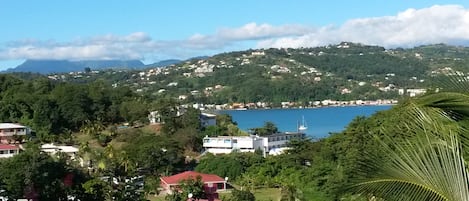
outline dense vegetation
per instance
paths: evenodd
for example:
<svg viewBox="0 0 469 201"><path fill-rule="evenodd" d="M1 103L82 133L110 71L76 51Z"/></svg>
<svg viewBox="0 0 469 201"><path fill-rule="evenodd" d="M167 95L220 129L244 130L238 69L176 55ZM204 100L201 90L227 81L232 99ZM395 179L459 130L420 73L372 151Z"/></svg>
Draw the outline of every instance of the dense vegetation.
<svg viewBox="0 0 469 201"><path fill-rule="evenodd" d="M24 80L12 75L0 75L0 102L1 106L0 121L20 123L32 128L33 135L25 151L10 159L0 160L2 171L0 177L1 194L11 198L38 197L42 200L64 200L68 195L83 200L107 200L113 198L136 200L143 198L144 192L157 192L160 175L169 175L194 168L193 156L201 151L202 139L205 135L230 134L235 135L242 134L229 116L219 115L217 125L202 129L199 120L200 111L192 108L180 108L177 102L170 99L151 100L136 94L125 87L114 88L102 81L85 84L55 82L41 77L31 80ZM68 155L57 155L53 157L41 152L36 146L46 142L80 146L80 155L85 161L72 160ZM138 129L148 123L148 112L158 110L164 123L162 127ZM141 182L133 182L133 178L140 178L145 175L145 187ZM71 187L63 186L66 178L73 181L67 181ZM43 174L50 174L50 178L46 177L38 179ZM85 168L78 165L85 163ZM23 193L31 191L31 195ZM51 191L45 189L56 189Z"/></svg>

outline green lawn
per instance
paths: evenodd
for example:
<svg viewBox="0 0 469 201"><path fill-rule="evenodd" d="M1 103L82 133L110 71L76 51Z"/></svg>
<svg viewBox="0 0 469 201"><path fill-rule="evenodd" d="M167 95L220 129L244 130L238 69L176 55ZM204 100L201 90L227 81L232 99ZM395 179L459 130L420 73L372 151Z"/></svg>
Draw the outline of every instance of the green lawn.
<svg viewBox="0 0 469 201"><path fill-rule="evenodd" d="M253 193L256 199L256 201L279 201L281 197L281 192L279 188L263 188L261 189L255 189ZM231 192L229 191L225 191L227 192L220 192L220 198L228 198L231 196Z"/></svg>
<svg viewBox="0 0 469 201"><path fill-rule="evenodd" d="M253 192L256 198L256 201L279 201L281 197L281 190L278 188L264 188L262 189L258 189Z"/></svg>
<svg viewBox="0 0 469 201"><path fill-rule="evenodd" d="M165 196L155 196L157 197L153 196L150 196L146 198L149 199L151 201L165 201Z"/></svg>
<svg viewBox="0 0 469 201"><path fill-rule="evenodd" d="M276 188L264 188L262 189L258 189L253 192L256 198L256 201L279 201L280 199L281 194L280 193L280 189ZM164 196L160 196L154 197L156 196L149 196L151 197L146 197L151 201L164 201ZM222 198L229 198L231 194L230 190L225 192L220 192L219 197Z"/></svg>

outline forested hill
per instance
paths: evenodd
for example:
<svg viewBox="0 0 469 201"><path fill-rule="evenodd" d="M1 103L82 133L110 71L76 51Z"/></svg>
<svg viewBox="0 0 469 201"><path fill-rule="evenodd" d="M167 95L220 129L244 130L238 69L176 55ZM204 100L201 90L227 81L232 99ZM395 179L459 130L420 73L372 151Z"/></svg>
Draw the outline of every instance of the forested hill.
<svg viewBox="0 0 469 201"><path fill-rule="evenodd" d="M198 58L161 68L152 68L144 70L114 71L110 70L85 74L76 73L71 75L50 75L54 79L79 82L87 82L99 79L107 80L116 86L129 86L135 91L147 95L158 97L174 97L189 102L216 103L245 102L264 102L279 103L285 101L306 102L325 99L348 100L358 99L369 100L388 98L399 98L403 90L426 88L432 85L432 80L435 76L456 71L463 73L469 72L469 48L452 46L442 44L422 46L409 49L386 49L382 47L343 42L339 44L321 47L292 49L266 49L250 50L218 54L211 57Z"/></svg>

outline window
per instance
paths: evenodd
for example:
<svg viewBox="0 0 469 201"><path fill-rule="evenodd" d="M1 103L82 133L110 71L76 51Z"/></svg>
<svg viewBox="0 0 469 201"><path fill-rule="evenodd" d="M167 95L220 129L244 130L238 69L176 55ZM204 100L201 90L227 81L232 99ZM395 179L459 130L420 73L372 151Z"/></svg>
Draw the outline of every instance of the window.
<svg viewBox="0 0 469 201"><path fill-rule="evenodd" d="M11 154L13 154L17 151L15 150L9 150L10 155Z"/></svg>
<svg viewBox="0 0 469 201"><path fill-rule="evenodd" d="M209 143L210 141L210 139L204 139L203 142L205 143Z"/></svg>
<svg viewBox="0 0 469 201"><path fill-rule="evenodd" d="M231 140L230 139L226 139L225 138L224 143L231 143Z"/></svg>
<svg viewBox="0 0 469 201"><path fill-rule="evenodd" d="M0 154L5 154L3 150L0 150Z"/></svg>
<svg viewBox="0 0 469 201"><path fill-rule="evenodd" d="M233 139L233 143L237 143L237 139Z"/></svg>

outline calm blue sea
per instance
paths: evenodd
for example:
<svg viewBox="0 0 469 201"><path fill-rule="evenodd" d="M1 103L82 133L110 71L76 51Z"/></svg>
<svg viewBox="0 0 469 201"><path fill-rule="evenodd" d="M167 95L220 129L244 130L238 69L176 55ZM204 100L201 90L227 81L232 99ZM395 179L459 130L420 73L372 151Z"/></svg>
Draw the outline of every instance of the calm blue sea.
<svg viewBox="0 0 469 201"><path fill-rule="evenodd" d="M381 105L379 106L359 106L337 107L310 108L306 109L280 109L258 110L229 110L219 111L219 113L225 113L230 114L237 123L240 129L247 131L249 128L262 127L266 121L270 121L276 124L280 131L297 131L297 126L300 121L301 123L303 116L308 127L306 134L314 138L323 138L328 136L330 132L340 132L357 116L369 116L378 111L390 109L393 106L385 105Z"/></svg>

